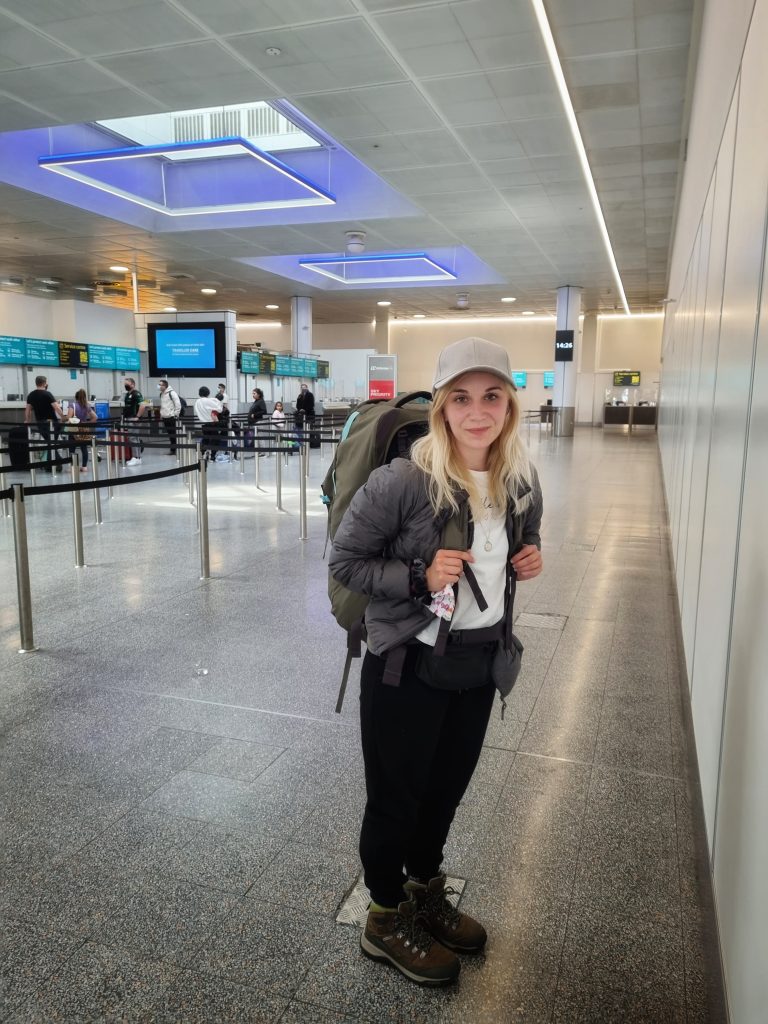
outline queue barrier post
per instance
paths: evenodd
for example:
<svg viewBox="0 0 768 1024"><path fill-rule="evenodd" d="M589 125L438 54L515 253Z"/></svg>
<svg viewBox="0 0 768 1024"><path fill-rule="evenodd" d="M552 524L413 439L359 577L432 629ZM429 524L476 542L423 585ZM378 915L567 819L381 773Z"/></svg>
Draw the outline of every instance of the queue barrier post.
<svg viewBox="0 0 768 1024"><path fill-rule="evenodd" d="M24 489L23 484L13 484L14 497L12 501L15 555L21 644L18 653L29 653L36 650L34 642L31 597L31 592Z"/></svg>
<svg viewBox="0 0 768 1024"><path fill-rule="evenodd" d="M276 507L278 511L284 511L282 503L282 460L278 451L276 462Z"/></svg>
<svg viewBox="0 0 768 1024"><path fill-rule="evenodd" d="M309 461L309 441L301 443L300 452L300 540L304 541L308 539L307 519L307 481Z"/></svg>
<svg viewBox="0 0 768 1024"><path fill-rule="evenodd" d="M93 432L91 435L91 457L94 481L98 482L99 478L98 458L96 437ZM95 520L97 525L101 525L103 522L101 506L100 489L97 487L93 489L94 510Z"/></svg>
<svg viewBox="0 0 768 1024"><path fill-rule="evenodd" d="M72 494L75 549L75 567L80 568L85 566L84 557L82 514L80 491L74 487ZM79 454L76 450L72 452L71 472L73 484L77 484L79 480L79 471L80 461Z"/></svg>
<svg viewBox="0 0 768 1024"><path fill-rule="evenodd" d="M111 444L111 433L108 428L105 433L105 440L106 444L105 449L106 454L107 478L110 482L107 492L110 499L114 497L113 489L111 485L112 475L112 456L113 450Z"/></svg>
<svg viewBox="0 0 768 1024"><path fill-rule="evenodd" d="M195 505L195 489L196 485L193 478L194 474L188 474L189 498L190 504ZM201 444L199 440L196 442L195 453L195 457L198 463L201 461ZM191 456L190 458L190 466L192 463ZM191 455L191 448L190 450L190 457Z"/></svg>
<svg viewBox="0 0 768 1024"><path fill-rule="evenodd" d="M5 491L6 487L5 476L5 455L0 451L0 491ZM11 503L7 498L3 498L3 517L8 518L12 516Z"/></svg>
<svg viewBox="0 0 768 1024"><path fill-rule="evenodd" d="M207 461L202 458L199 462L198 483L198 500L197 505L200 530L201 579L210 579L210 566L208 520L207 475Z"/></svg>

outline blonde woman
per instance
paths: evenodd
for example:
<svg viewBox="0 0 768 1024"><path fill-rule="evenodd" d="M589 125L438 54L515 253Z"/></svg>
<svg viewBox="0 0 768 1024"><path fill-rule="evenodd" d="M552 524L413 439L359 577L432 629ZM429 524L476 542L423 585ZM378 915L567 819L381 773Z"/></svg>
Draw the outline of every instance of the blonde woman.
<svg viewBox="0 0 768 1024"><path fill-rule="evenodd" d="M484 339L468 338L444 348L439 357L434 380L429 434L414 444L410 461L399 459L375 471L353 499L334 537L330 573L349 589L370 596L366 614L367 650L361 674L361 719L367 798L360 839L360 854L372 900L360 947L367 956L394 966L410 979L424 985L444 985L456 980L461 965L455 953L478 953L488 938L481 924L452 907L442 871L443 850L454 815L478 762L496 690L506 696L520 664L511 629L515 583L536 577L542 570L539 530L543 503L538 480L519 435L520 413L506 350ZM460 546L440 546L446 528L460 523Z"/></svg>

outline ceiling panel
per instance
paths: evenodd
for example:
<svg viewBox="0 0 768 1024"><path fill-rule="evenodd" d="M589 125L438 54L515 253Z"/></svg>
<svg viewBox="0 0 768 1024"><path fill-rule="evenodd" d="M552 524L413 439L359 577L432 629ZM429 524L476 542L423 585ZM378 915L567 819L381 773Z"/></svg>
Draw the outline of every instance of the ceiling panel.
<svg viewBox="0 0 768 1024"><path fill-rule="evenodd" d="M197 18L215 33L223 35L283 27L301 23L346 16L356 13L355 5L349 0L261 0L257 3L252 0L216 0L215 4L209 0L180 0L179 6Z"/></svg>
<svg viewBox="0 0 768 1024"><path fill-rule="evenodd" d="M44 30L63 44L84 55L99 55L136 50L146 46L167 45L201 38L205 33L190 20L176 13L168 4L156 1L138 6L128 6L106 12L93 12L83 17L68 17L64 20L43 23Z"/></svg>
<svg viewBox="0 0 768 1024"><path fill-rule="evenodd" d="M219 231L195 231L157 236L12 188L0 186L0 272L93 278L115 260L133 262L162 286L183 291L173 304L201 306L200 280L222 282L211 308L279 300L283 306L293 289L285 280L235 261L240 256L342 251L345 229L367 230L370 250L466 244L506 280L505 285L472 289L471 308L498 312L500 296L510 292L532 308L551 308L562 276L581 275L587 302L618 302L574 147L528 0L217 0L0 0L0 131L135 113L285 97L425 212L420 216ZM546 0L626 289L643 306L661 299L678 174L692 0ZM327 294L312 288L317 318L371 319L377 293ZM392 291L403 309L444 312L455 302L455 289L431 287ZM141 291L148 308L161 308L170 300L160 289ZM195 280L179 283L169 275L188 272Z"/></svg>

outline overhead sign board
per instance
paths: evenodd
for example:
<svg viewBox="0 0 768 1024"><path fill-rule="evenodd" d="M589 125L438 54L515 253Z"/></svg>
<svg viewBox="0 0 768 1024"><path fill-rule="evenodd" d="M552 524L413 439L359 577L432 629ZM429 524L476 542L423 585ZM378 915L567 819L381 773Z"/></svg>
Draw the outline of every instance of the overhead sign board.
<svg viewBox="0 0 768 1024"><path fill-rule="evenodd" d="M613 377L614 379L614 387L635 387L640 386L641 380L641 371L627 370L629 371L614 371Z"/></svg>
<svg viewBox="0 0 768 1024"><path fill-rule="evenodd" d="M260 353L255 353L242 351L240 354L240 368L242 373L249 374L258 374L261 372L260 367Z"/></svg>
<svg viewBox="0 0 768 1024"><path fill-rule="evenodd" d="M272 353L265 353L263 352L259 354L260 366L260 373L271 375L276 373L276 356Z"/></svg>
<svg viewBox="0 0 768 1024"><path fill-rule="evenodd" d="M116 346L115 351L116 369L122 371L140 371L141 367L140 360L140 353L138 349L117 347Z"/></svg>
<svg viewBox="0 0 768 1024"><path fill-rule="evenodd" d="M61 341L58 342L59 354L59 366L66 367L72 369L84 369L88 367L89 363L89 355L88 348L85 344Z"/></svg>
<svg viewBox="0 0 768 1024"><path fill-rule="evenodd" d="M330 380L330 362L323 360L317 360L317 379L324 380Z"/></svg>
<svg viewBox="0 0 768 1024"><path fill-rule="evenodd" d="M88 345L89 369L94 370L107 370L111 371L116 369L115 348L112 346Z"/></svg>
<svg viewBox="0 0 768 1024"><path fill-rule="evenodd" d="M59 350L57 342L43 339L36 339L28 338L26 341L26 351L27 361L29 365L59 366Z"/></svg>
<svg viewBox="0 0 768 1024"><path fill-rule="evenodd" d="M26 339L14 336L0 336L0 363L7 364L23 364L27 362L27 356Z"/></svg>

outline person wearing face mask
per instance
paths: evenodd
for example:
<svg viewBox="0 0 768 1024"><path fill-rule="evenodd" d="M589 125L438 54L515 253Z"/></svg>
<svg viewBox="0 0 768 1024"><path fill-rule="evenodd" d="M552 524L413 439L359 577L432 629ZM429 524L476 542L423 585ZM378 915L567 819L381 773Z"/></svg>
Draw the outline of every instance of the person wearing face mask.
<svg viewBox="0 0 768 1024"><path fill-rule="evenodd" d="M181 413L181 401L175 390L171 389L166 379L161 379L158 385L160 392L160 416L169 438L170 448L168 455L176 457L177 432L176 434L177 421Z"/></svg>
<svg viewBox="0 0 768 1024"><path fill-rule="evenodd" d="M137 422L141 414L143 396L137 388L135 378L129 377L124 380L125 395L123 409L123 418L126 423ZM136 466L141 465L142 459L143 445L139 434L128 434L128 441L132 450L132 458L125 464L129 466Z"/></svg>

